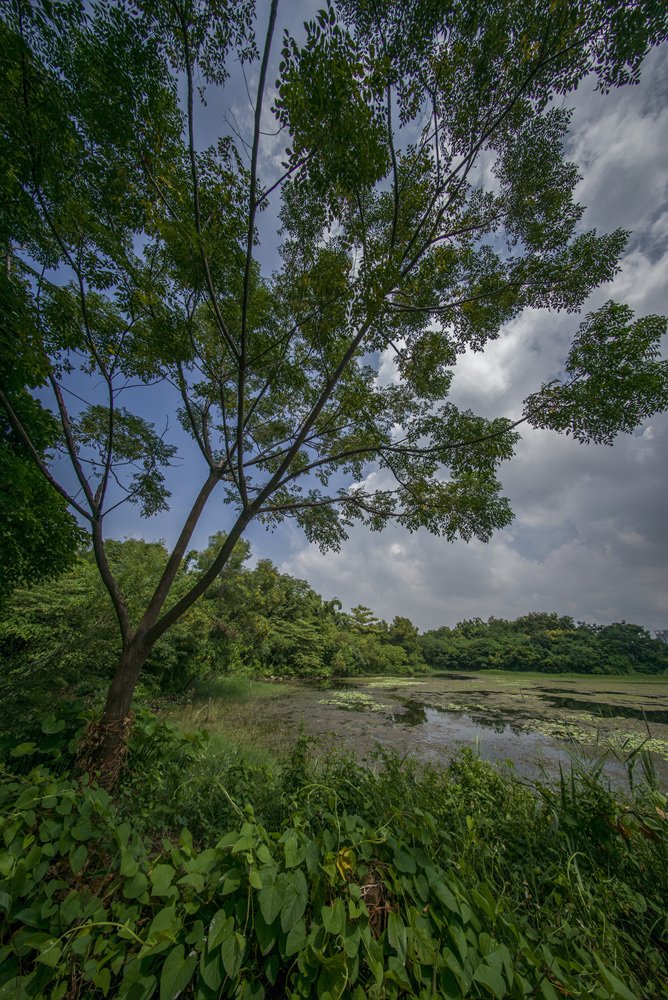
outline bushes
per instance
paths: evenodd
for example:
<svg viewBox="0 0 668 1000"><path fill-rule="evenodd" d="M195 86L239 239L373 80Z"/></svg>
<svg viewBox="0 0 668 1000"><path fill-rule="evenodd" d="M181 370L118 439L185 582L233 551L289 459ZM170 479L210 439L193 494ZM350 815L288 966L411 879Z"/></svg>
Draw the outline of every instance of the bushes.
<svg viewBox="0 0 668 1000"><path fill-rule="evenodd" d="M144 715L132 740L133 778L119 802L40 763L25 775L11 769L37 751L25 747L6 765L0 790L2 846L0 850L0 998L72 998L277 997L542 997L551 1000L564 995L620 998L666 996L665 941L667 884L666 800L643 784L626 806L615 799L596 774L576 775L560 788L534 791L467 753L445 771L387 754L365 767L350 756L327 755L317 766L307 742L301 738L288 761L267 768L231 753L217 768L205 744L178 735ZM196 836L179 826L182 818L192 822Z"/></svg>

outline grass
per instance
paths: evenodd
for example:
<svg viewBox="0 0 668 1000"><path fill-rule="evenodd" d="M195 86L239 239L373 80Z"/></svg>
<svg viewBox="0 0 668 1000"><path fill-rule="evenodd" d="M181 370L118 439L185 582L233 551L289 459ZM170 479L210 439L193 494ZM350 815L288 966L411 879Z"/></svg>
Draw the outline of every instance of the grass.
<svg viewBox="0 0 668 1000"><path fill-rule="evenodd" d="M209 679L198 683L191 702L166 713L169 721L181 731L206 730L208 734L207 757L228 756L233 751L249 761L266 764L282 756L292 739L287 739L282 727L268 727L263 705L291 697L294 685L268 682L245 677L234 676Z"/></svg>

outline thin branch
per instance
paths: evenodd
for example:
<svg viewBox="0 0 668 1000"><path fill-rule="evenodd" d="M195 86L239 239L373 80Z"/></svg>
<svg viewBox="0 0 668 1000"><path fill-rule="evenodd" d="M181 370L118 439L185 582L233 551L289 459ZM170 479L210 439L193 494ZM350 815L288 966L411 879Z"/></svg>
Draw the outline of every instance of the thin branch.
<svg viewBox="0 0 668 1000"><path fill-rule="evenodd" d="M238 362L239 353L222 315L218 303L203 239L200 205L199 182L194 135L194 94L193 67L187 23L182 11L177 5L177 13L180 24L184 49L184 56L186 71L187 95L188 145L193 196L194 218L198 240L200 256L204 270L206 283L214 315L219 329L228 348Z"/></svg>
<svg viewBox="0 0 668 1000"><path fill-rule="evenodd" d="M512 288L521 288L527 284L524 282L509 282L504 285L498 287L475 295L470 296L441 305L419 306L408 304L399 303L395 301L389 301L388 305L398 311L406 312L429 313L437 313L444 312L463 305L498 295Z"/></svg>
<svg viewBox="0 0 668 1000"><path fill-rule="evenodd" d="M258 208L268 197L276 189L297 170L307 163L310 158L315 154L315 150L311 150L307 155L301 158L280 176L278 180L274 182L271 186L263 191L257 198L255 202L255 208ZM260 133L264 135L265 133Z"/></svg>
<svg viewBox="0 0 668 1000"><path fill-rule="evenodd" d="M242 512L238 517L212 564L202 575L194 586L154 624L150 626L144 636L145 643L150 647L172 624L178 620L209 587L215 580L222 570L233 551L235 546L253 515Z"/></svg>
<svg viewBox="0 0 668 1000"><path fill-rule="evenodd" d="M203 456L209 465L213 466L212 456L208 447L198 428L197 424L187 390L187 385L181 362L177 363L178 381L178 385L184 404L192 432L198 446Z"/></svg>
<svg viewBox="0 0 668 1000"><path fill-rule="evenodd" d="M276 488L281 488L289 482L316 469L325 465L339 463L347 459L356 458L365 455L372 457L384 457L386 453L403 456L410 455L425 457L432 455L444 455L448 452L472 447L475 445L502 437L528 420L532 414L528 413L498 430L463 441L459 441L427 447L407 447L399 445L379 445L349 449L316 460L282 479Z"/></svg>
<svg viewBox="0 0 668 1000"><path fill-rule="evenodd" d="M94 515L98 513L98 506L89 483L84 473L80 462L68 411L59 385L51 372L48 377L56 399L67 448L71 463L81 487Z"/></svg>
<svg viewBox="0 0 668 1000"><path fill-rule="evenodd" d="M248 224L246 254L241 309L241 338L239 364L237 421L237 472L242 502L245 508L248 501L243 464L243 440L248 331L248 314L255 228L257 177L257 164L259 147L261 119L266 78L277 12L278 0L272 0L258 84L257 97L255 108L254 129L251 158Z"/></svg>
<svg viewBox="0 0 668 1000"><path fill-rule="evenodd" d="M220 470L216 469L211 469L193 504L151 599L138 629L138 633L145 633L154 623L169 593L195 528L210 496L221 477Z"/></svg>
<svg viewBox="0 0 668 1000"><path fill-rule="evenodd" d="M53 476L34 446L27 431L3 391L0 387L0 402L6 413L12 427L26 449L34 463L48 482L71 507L87 521L92 522L93 518L92 514L78 503L75 498L71 497L67 492Z"/></svg>
<svg viewBox="0 0 668 1000"><path fill-rule="evenodd" d="M395 246L399 213L399 187L397 161L392 130L391 97L391 89L389 81L387 87L387 111L388 139L391 158L393 177L393 213L391 233L390 246L393 250Z"/></svg>

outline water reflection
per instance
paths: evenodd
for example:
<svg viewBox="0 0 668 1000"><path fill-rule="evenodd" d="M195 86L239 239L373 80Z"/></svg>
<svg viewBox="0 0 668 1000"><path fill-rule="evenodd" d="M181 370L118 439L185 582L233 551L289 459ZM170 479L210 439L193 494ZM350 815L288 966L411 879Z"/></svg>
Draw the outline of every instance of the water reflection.
<svg viewBox="0 0 668 1000"><path fill-rule="evenodd" d="M392 714L392 722L410 726L421 725L427 721L427 714L425 706L419 702L415 701L406 701L401 704L403 710Z"/></svg>
<svg viewBox="0 0 668 1000"><path fill-rule="evenodd" d="M534 778L546 768L553 773L560 765L570 767L573 751L582 756L582 748L555 741L538 732L526 730L506 717L495 714L470 713L463 711L454 711L425 704L416 700L406 700L401 703L401 711L392 712L391 722L398 727L408 727L412 729L411 739L420 754L429 759L446 761L461 747L474 747L481 757L491 761L511 763L520 775ZM608 759L605 765L607 776L622 783L627 773L618 760Z"/></svg>
<svg viewBox="0 0 668 1000"><path fill-rule="evenodd" d="M639 708L597 701L582 700L570 697L552 695L544 693L539 696L548 701L553 708L580 711L584 710L592 714L598 714L605 717L622 717L658 723L668 723L668 711L663 710Z"/></svg>

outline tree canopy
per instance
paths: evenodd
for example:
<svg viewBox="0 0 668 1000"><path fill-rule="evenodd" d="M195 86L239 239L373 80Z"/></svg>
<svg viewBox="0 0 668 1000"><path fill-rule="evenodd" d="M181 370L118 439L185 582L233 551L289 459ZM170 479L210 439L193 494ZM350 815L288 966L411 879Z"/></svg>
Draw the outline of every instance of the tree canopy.
<svg viewBox="0 0 668 1000"><path fill-rule="evenodd" d="M42 385L60 429L49 445L62 451L72 468L66 476L44 451L6 385L0 395L8 426L51 486L90 529L96 562L114 606L124 650L107 713L122 719L149 649L217 578L251 520L272 526L290 517L321 547L338 547L355 519L377 531L390 520L444 536L487 539L513 517L498 477L498 465L512 456L520 423L553 428L583 441L609 441L668 404L668 373L657 352L667 322L657 315L636 319L625 305L610 303L581 321L561 378L536 388L522 414L488 419L456 407L447 395L457 359L465 349L482 350L526 306L551 311L577 312L593 289L615 276L627 233L584 231L574 193L579 170L563 156L569 123L568 96L592 72L601 90L637 82L643 56L668 33L667 8L654 0L540 0L536 3L341 0L314 14L299 33L285 30L274 89L277 0L256 13L251 1L197 0L37 4L14 0L2 9L2 185L0 236L8 270L2 307L18 353L35 355ZM132 502L148 517L170 502L165 469L175 460L175 446L146 417L136 389L159 384L180 393L179 419L202 455L203 482L143 615L134 620L104 543L104 518L121 503ZM168 602L199 516L213 492L232 514L227 538L189 590ZM210 145L203 147L197 118L208 96L225 107L232 73L252 69L249 134L232 121ZM260 215L280 202L280 263L272 275L259 266ZM269 174L260 150L269 129L278 130L283 162ZM387 384L378 379L379 355L393 350L398 378Z"/></svg>

